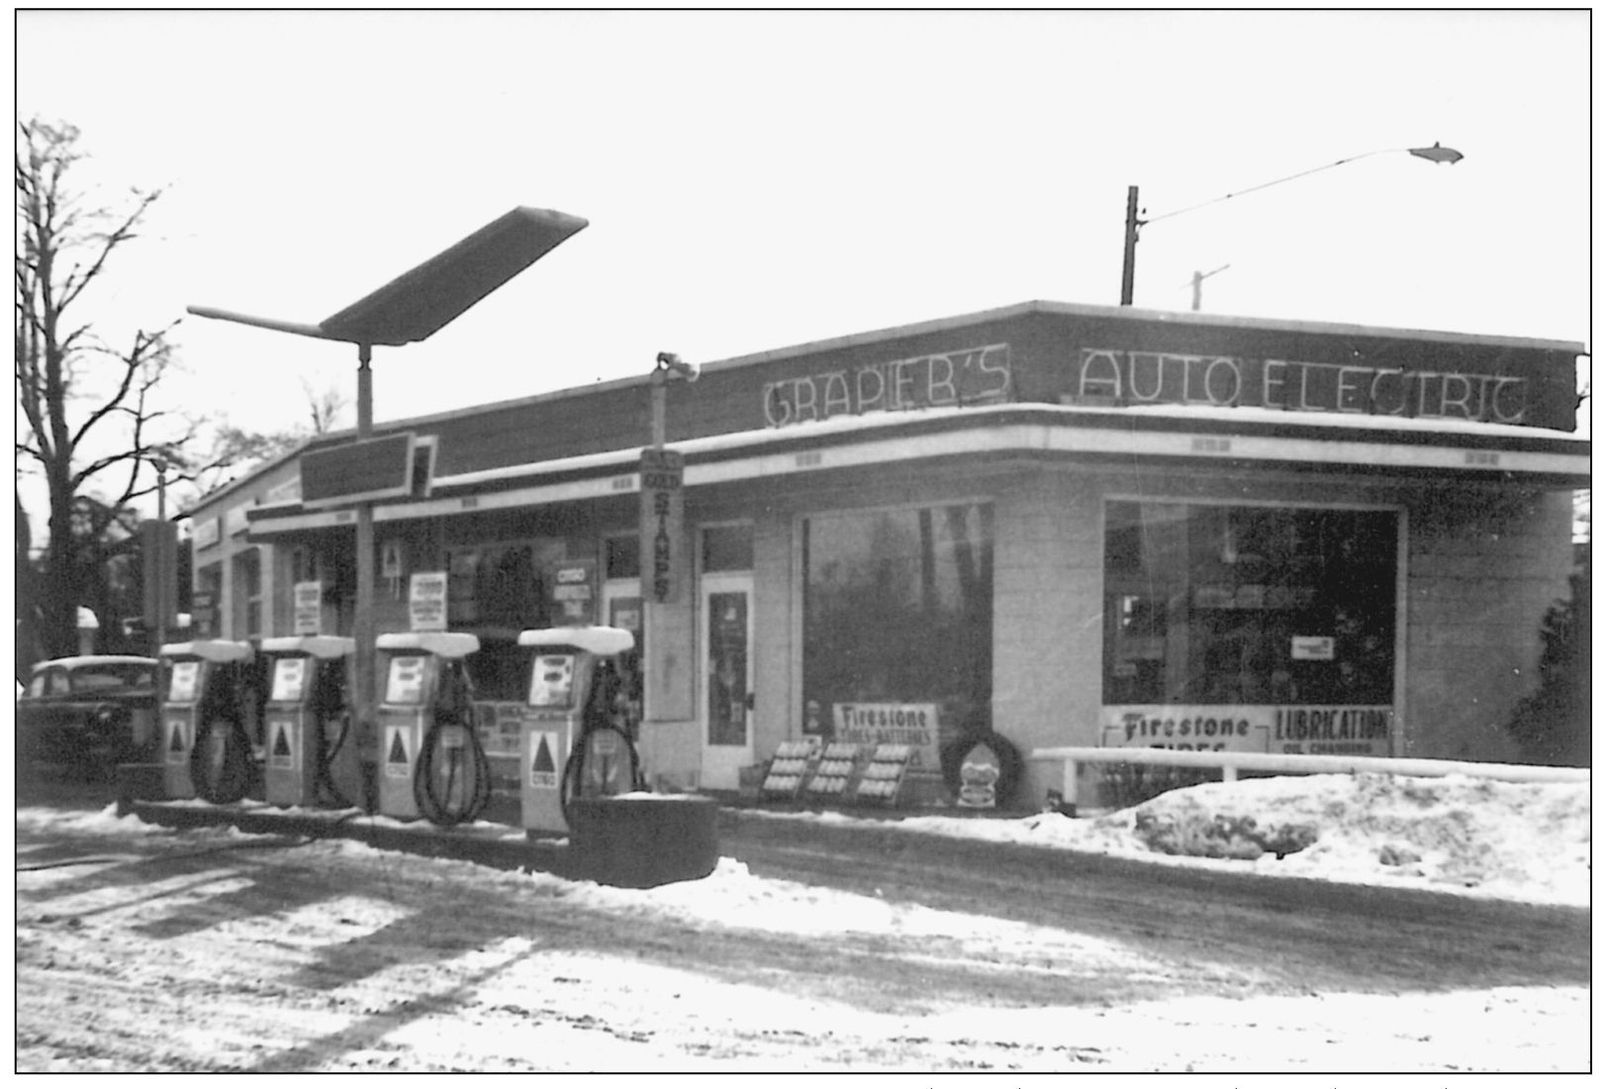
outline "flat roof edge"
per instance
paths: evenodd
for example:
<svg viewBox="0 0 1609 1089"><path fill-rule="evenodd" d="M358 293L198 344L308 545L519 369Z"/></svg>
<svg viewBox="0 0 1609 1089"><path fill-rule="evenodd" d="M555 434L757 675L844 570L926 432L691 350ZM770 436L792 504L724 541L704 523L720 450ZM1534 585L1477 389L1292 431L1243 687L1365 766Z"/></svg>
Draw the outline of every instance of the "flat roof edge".
<svg viewBox="0 0 1609 1089"><path fill-rule="evenodd" d="M1586 354L1584 344L1564 341L1363 325L1155 310L1042 300L1030 300L997 307L788 345L700 363L703 372L714 372L857 347L1036 314L1128 320L1323 335L1381 336L1451 343ZM649 385L650 372L525 396L391 421L377 427L389 431L418 427L492 409L513 409L595 392ZM355 428L317 436L318 442L355 437Z"/></svg>
<svg viewBox="0 0 1609 1089"><path fill-rule="evenodd" d="M1192 324L1257 331L1335 336L1340 335L1383 337L1480 346L1586 354L1585 344L1568 341L1338 323L1159 310L1044 300L1030 300L997 307L811 341L700 363L701 371L714 372L857 347L1038 314L1188 325ZM649 386L651 376L647 370L640 374L498 401L477 404L375 424L376 435L427 428L431 425L494 410L513 410L596 392ZM352 441L358 432L353 427L306 438L296 448L266 462L193 503L173 517L176 521L216 504L265 473L311 448Z"/></svg>
<svg viewBox="0 0 1609 1089"><path fill-rule="evenodd" d="M1329 335L1361 335L1428 340L1440 342L1566 352L1585 354L1585 344L1569 341L1424 329L1232 315L1221 315L1198 312L1165 311L1045 301L1026 304L1046 312L1075 316L1126 317L1175 324L1200 324L1242 329Z"/></svg>

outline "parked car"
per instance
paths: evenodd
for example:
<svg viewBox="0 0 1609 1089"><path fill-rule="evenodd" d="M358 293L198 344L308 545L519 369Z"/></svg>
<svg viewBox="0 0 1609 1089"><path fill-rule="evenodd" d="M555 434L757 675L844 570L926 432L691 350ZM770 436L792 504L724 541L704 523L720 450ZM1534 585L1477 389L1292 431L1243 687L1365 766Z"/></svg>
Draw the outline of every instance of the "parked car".
<svg viewBox="0 0 1609 1089"><path fill-rule="evenodd" d="M16 729L19 756L41 762L64 764L83 771L108 770L117 763L152 759L156 748L158 660L152 658L116 655L85 655L51 660L35 665L25 691L17 698Z"/></svg>

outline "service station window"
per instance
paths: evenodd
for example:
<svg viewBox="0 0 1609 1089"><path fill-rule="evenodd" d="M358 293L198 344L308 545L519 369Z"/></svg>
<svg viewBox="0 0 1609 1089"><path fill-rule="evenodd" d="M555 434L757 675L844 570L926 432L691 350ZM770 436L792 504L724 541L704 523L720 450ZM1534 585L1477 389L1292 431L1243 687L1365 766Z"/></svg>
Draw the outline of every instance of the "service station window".
<svg viewBox="0 0 1609 1089"><path fill-rule="evenodd" d="M547 603L537 548L534 541L452 548L448 552L448 598L449 624L456 629L468 629L480 625L502 626L517 631L527 627L548 626Z"/></svg>
<svg viewBox="0 0 1609 1089"><path fill-rule="evenodd" d="M234 559L234 590L237 600L236 632L242 637L250 637L262 634L264 616L262 567L260 549L253 547L237 555Z"/></svg>
<svg viewBox="0 0 1609 1089"><path fill-rule="evenodd" d="M618 535L605 537L604 544L605 578L609 580L635 578L640 577L640 536L634 533L627 535Z"/></svg>
<svg viewBox="0 0 1609 1089"><path fill-rule="evenodd" d="M1112 500L1106 506L1104 704L1391 704L1393 687L1398 517L1392 511L1229 506Z"/></svg>
<svg viewBox="0 0 1609 1089"><path fill-rule="evenodd" d="M987 714L992 692L993 510L989 504L958 504L946 506L845 512L812 516L802 522L803 610L803 728L806 733L856 740L862 737L897 739L895 731L909 728L898 740L936 746L939 727L967 726Z"/></svg>

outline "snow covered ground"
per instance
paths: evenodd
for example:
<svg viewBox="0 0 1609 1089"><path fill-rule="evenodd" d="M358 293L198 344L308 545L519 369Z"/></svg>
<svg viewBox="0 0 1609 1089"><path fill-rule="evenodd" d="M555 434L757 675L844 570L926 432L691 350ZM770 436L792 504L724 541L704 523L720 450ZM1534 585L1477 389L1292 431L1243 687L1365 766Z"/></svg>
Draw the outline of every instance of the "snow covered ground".
<svg viewBox="0 0 1609 1089"><path fill-rule="evenodd" d="M1534 902L1587 906L1590 898L1590 785L1585 783L1519 784L1467 777L1415 778L1364 774L1291 776L1209 783L1168 793L1139 806L1091 820L1072 820L1052 813L1016 821L984 822L920 816L901 822L905 828L1142 858L1157 862L1347 882L1454 891ZM1149 816L1154 823L1209 824L1216 818L1228 826L1249 819L1262 828L1308 824L1319 837L1311 846L1281 858L1270 852L1249 860L1163 854L1149 848L1136 833L1136 823Z"/></svg>
<svg viewBox="0 0 1609 1089"><path fill-rule="evenodd" d="M936 1069L944 1045L968 1045L982 1067L1027 1069L1376 1071L1403 1070L1581 1071L1589 1064L1589 993L1586 987L1511 987L1450 993L1223 997L1194 995L1117 1007L935 1009L921 1015L877 1011L677 969L634 970L631 989L621 990L605 957L531 948L512 938L474 953L474 999L458 1011L435 1008L410 1019L403 1069L504 1068L619 1070ZM915 815L883 826L1143 858L1157 863L1428 889L1544 904L1586 906L1590 895L1590 787L1585 784L1513 784L1464 778L1432 779L1336 775L1245 780L1192 787L1108 816L1076 820L1050 813L1010 820ZM832 941L848 934L944 948L953 956L1009 965L1050 951L1099 971L1146 971L1146 957L1109 940L992 917L949 912L755 875L726 858L709 878L646 890L618 889L542 875L477 872L475 880L614 917L668 920L706 932L742 930ZM1147 848L1136 827L1247 829L1306 826L1317 839L1295 853L1246 859L1162 854ZM621 1027L654 1008L653 1031L591 1033L579 1051L570 1024L514 1033L490 1011L530 1010L549 980L565 980L589 1018ZM19 808L18 832L130 837L172 834L109 809L95 814ZM126 906L98 903L94 892L79 891L49 909L150 929L165 906L156 896ZM250 917L252 947L306 948L318 943L307 911ZM355 897L338 911L342 926L382 928L396 923L400 905ZM710 1041L761 1038L780 1025L802 1040L832 1041L827 1051L811 1052L734 1048ZM351 841L314 847L337 887L341 868L386 854ZM466 965L449 958L434 967L439 976L406 980L411 993L459 993ZM68 869L19 874L19 899L42 902ZM27 1050L18 1043L21 1069L96 1069ZM447 883L462 879L467 863L412 859ZM765 819L830 822L864 819L840 814L774 813ZM347 1054L338 1069L364 1069L363 1056ZM29 937L19 909L19 949Z"/></svg>

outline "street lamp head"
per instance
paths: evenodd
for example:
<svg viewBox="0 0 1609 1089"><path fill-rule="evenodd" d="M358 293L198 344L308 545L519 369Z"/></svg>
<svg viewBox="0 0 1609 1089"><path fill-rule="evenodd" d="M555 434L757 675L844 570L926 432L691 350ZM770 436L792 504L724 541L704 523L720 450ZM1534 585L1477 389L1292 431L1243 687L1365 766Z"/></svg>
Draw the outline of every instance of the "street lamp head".
<svg viewBox="0 0 1609 1089"><path fill-rule="evenodd" d="M1408 148L1410 154L1436 163L1456 163L1464 157L1462 153L1452 148L1443 147L1437 142L1427 148Z"/></svg>
<svg viewBox="0 0 1609 1089"><path fill-rule="evenodd" d="M690 382L696 382L699 376L700 370L697 364L686 363L675 353L662 351L656 356L657 369L662 372L668 370Z"/></svg>

